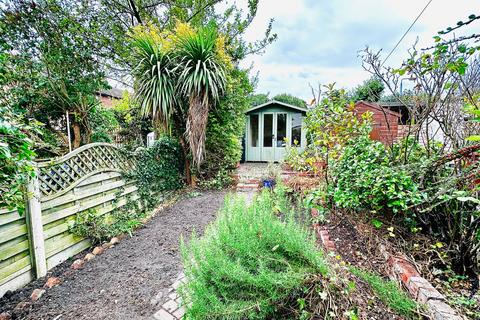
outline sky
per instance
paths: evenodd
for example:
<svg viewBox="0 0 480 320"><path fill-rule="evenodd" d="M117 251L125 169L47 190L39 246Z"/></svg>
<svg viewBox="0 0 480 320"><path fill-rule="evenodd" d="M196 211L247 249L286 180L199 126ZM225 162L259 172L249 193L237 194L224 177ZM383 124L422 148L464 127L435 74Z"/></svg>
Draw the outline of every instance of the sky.
<svg viewBox="0 0 480 320"><path fill-rule="evenodd" d="M353 88L371 76L363 68L357 52L367 46L376 50L382 49L382 55L384 59L428 2L428 0L260 0L257 16L245 34L246 40L253 41L261 38L271 18L275 19L273 31L278 34L278 39L268 47L263 55L248 56L241 64L242 68L253 66L252 74L259 73L259 81L256 89L256 93L269 93L270 97L282 93L289 93L309 101L312 97L310 85L314 87L335 82L337 88ZM407 50L418 40L419 47L426 47L434 43L432 38L440 30L456 25L457 21L466 19L471 13L480 14L480 0L432 0L432 2L385 64L394 67L399 67L407 55ZM480 32L480 27L472 25L468 32ZM242 1L237 0L240 6ZM404 86L408 87L407 80Z"/></svg>

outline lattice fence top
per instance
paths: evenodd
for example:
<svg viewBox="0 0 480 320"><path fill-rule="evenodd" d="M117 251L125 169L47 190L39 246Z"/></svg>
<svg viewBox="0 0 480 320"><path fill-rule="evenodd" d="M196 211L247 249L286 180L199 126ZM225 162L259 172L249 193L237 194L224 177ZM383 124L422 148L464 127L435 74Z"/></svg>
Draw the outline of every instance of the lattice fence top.
<svg viewBox="0 0 480 320"><path fill-rule="evenodd" d="M50 198L55 195L59 195L64 193L71 189L87 178L99 172L128 170L132 166L132 162L126 153L115 146L107 143L93 143L81 147L62 157L44 162L38 164L40 190L43 197Z"/></svg>

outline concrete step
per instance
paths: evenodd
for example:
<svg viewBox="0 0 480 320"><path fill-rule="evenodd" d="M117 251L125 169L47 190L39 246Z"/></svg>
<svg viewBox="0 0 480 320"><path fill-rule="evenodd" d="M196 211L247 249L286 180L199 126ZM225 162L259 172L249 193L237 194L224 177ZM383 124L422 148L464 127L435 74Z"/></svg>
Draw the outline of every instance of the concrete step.
<svg viewBox="0 0 480 320"><path fill-rule="evenodd" d="M260 179L244 179L246 180L240 179L238 183L241 184L257 184L257 186L260 182Z"/></svg>
<svg viewBox="0 0 480 320"><path fill-rule="evenodd" d="M260 185L257 183L238 183L237 185L237 189L239 187L248 187L246 188L253 187L257 187Z"/></svg>
<svg viewBox="0 0 480 320"><path fill-rule="evenodd" d="M243 189L250 189L248 190L257 189L258 187L258 183L256 184L247 184L239 183L236 188L238 189L236 190Z"/></svg>

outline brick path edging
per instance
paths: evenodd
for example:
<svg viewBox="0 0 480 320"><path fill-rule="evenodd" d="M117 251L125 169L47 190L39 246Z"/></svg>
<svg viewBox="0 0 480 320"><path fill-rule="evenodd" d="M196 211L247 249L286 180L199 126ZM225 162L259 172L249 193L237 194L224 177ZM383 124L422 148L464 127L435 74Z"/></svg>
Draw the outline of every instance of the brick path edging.
<svg viewBox="0 0 480 320"><path fill-rule="evenodd" d="M322 226L317 222L315 222L312 224L316 234L320 240L320 242L325 249L330 252L331 251L335 251L336 247L334 241L330 240L328 229L326 227ZM319 214L317 209L312 207L311 211L311 215L313 219L317 218Z"/></svg>
<svg viewBox="0 0 480 320"><path fill-rule="evenodd" d="M181 271L166 292L168 295L166 299L164 299L159 310L153 315L153 319L158 320L182 320L185 313L185 308L183 307L181 299L177 293L177 290L180 285L186 281L185 274ZM157 295L158 297L151 304L156 304L161 301L164 296L164 292L160 291Z"/></svg>
<svg viewBox="0 0 480 320"><path fill-rule="evenodd" d="M409 262L406 258L390 254L386 249L384 245L380 245L380 251L388 265L390 273L389 277L393 279L399 279L405 287L412 298L416 301L425 305L434 320L461 320L464 318L459 316L457 312L447 304L444 296L437 290L433 286L430 282L421 276L413 264ZM328 229L319 225L320 224L314 221L313 226L314 230L323 247L328 251L335 251L336 247L334 241L330 240ZM318 217L318 210L312 207L311 212L312 219Z"/></svg>

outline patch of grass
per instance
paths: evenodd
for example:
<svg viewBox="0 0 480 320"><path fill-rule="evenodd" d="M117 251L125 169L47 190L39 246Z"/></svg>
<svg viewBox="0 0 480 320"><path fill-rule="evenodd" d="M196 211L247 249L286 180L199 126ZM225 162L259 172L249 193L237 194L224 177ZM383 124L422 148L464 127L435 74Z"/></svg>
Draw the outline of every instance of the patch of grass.
<svg viewBox="0 0 480 320"><path fill-rule="evenodd" d="M374 292L377 297L384 303L399 314L406 317L411 318L413 317L417 308L417 303L408 297L406 293L401 290L396 282L385 280L379 276L370 272L358 269L359 268L351 268L350 271L355 275L364 281L367 282Z"/></svg>
<svg viewBox="0 0 480 320"><path fill-rule="evenodd" d="M179 291L186 306L187 318L198 319L271 319L299 308L298 304L310 289L310 284L327 275L328 270L322 253L316 248L314 239L309 230L297 224L292 213L281 212L281 220L276 214L283 208L283 204L275 204L275 195L268 191L263 191L249 207L243 198L229 197L214 223L207 228L203 237L199 237L194 234L188 245L182 240L181 249L187 282Z"/></svg>

